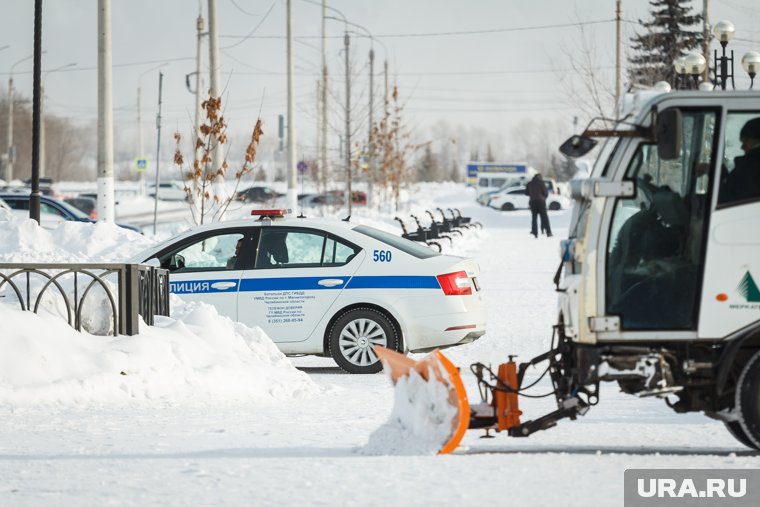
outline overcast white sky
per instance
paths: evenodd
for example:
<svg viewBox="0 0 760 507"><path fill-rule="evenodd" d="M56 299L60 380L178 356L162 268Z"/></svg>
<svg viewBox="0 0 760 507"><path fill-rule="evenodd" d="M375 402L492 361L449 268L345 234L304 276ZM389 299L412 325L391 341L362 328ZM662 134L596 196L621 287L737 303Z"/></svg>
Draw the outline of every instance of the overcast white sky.
<svg viewBox="0 0 760 507"><path fill-rule="evenodd" d="M576 108L565 98L557 75L567 68L565 51L580 44L578 22L595 42L599 69L614 85L614 0L328 0L328 5L340 11L351 22L362 26L376 37L376 95L383 91L382 62L388 60L391 80L399 83L401 100L406 103L406 122L421 132L441 118L460 128L479 126L504 136L525 117L551 118L571 130ZM117 148L136 143L136 99L138 84L143 86L143 118L147 150L154 146L158 71L152 68L164 62L164 127L169 141L172 130L190 131L193 97L185 87L185 75L195 70L195 20L201 7L206 18L206 0L113 0L113 86ZM218 17L227 117L233 131L249 131L260 110L270 139L276 136L277 114L286 114L286 0L218 0ZM76 66L44 74L47 111L88 122L97 119L97 0L49 0L43 3L43 70L51 70L76 62ZM293 0L296 61L297 122L299 144L306 152L315 145L315 100L320 61L320 0ZM0 56L0 82L5 90L12 65L33 52L33 2L29 0L5 0L0 35ZM760 7L755 0L710 0L710 20L732 19L740 39L731 44L739 57L749 49L760 50ZM327 20L327 57L331 80L331 121L337 131L342 128L344 90L343 22ZM351 27L351 51L356 126L366 125L369 41L360 29ZM18 64L14 70L15 88L30 98L32 59ZM647 17L647 0L623 0L623 18L630 21ZM625 43L636 27L633 23L624 24ZM739 67L737 84L748 85ZM694 0L695 7L702 8L702 0ZM202 56L208 65L208 47Z"/></svg>

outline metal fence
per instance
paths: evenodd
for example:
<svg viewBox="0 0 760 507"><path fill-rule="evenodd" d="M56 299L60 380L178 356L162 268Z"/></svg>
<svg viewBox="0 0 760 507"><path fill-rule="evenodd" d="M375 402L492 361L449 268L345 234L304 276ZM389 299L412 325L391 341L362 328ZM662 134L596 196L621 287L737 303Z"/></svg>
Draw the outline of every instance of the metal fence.
<svg viewBox="0 0 760 507"><path fill-rule="evenodd" d="M0 303L17 304L21 310L38 312L43 308L68 320L69 324L79 331L85 330L94 334L133 335L139 332L138 320L141 315L146 324L153 325L155 315L169 316L169 274L167 270L148 265L111 263L61 264L35 263L31 264L13 263L0 263ZM83 311L87 306L105 308L107 324L99 329L87 329L88 319L83 318Z"/></svg>

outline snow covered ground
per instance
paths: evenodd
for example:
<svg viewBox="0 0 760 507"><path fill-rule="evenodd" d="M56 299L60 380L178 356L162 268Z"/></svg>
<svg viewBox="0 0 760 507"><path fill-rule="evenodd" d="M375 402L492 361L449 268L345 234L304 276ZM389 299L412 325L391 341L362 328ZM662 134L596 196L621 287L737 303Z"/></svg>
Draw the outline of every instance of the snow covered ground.
<svg viewBox="0 0 760 507"><path fill-rule="evenodd" d="M613 384L602 385L601 403L578 421L561 421L557 427L521 441L501 435L483 440L480 432L469 432L455 455L370 456L362 451L373 431L387 421L394 395L385 375L353 376L342 374L329 359L309 357L284 359L263 334L221 318L209 307L172 301L172 318L164 318L135 337L99 337L77 334L55 318L28 314L0 305L0 505L454 505L482 503L527 505L622 505L623 471L628 468L759 468L760 458L737 443L719 423L698 414L676 415L658 399L636 399L619 393ZM529 236L529 212L499 212L477 206L471 191L455 185L426 185L414 207L456 207L484 223L486 229L457 244L452 252L477 257L482 271L480 279L489 312L488 334L475 343L445 351L462 370L471 399L478 395L467 366L474 361L498 364L511 352L525 360L547 349L557 308L552 280L559 258L557 241L567 233L569 212L550 213L555 238ZM125 258L152 240L106 225L67 224L54 232L40 231L31 224L0 224L0 262L78 260L109 261ZM529 419L552 410L552 398L525 402L521 408ZM351 218L395 230L392 217L364 212Z"/></svg>

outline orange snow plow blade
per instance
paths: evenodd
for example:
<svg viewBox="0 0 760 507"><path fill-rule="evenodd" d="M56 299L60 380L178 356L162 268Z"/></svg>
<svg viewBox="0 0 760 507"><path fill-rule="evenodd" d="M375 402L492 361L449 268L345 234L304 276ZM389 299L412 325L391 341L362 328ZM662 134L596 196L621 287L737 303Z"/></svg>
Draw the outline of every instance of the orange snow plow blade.
<svg viewBox="0 0 760 507"><path fill-rule="evenodd" d="M451 422L451 431L447 439L438 452L440 454L450 453L456 449L468 428L470 419L470 409L467 395L458 368L437 349L418 361L399 353L380 346L375 346L374 350L382 361L385 369L389 372L394 386L400 378L409 376L410 371L413 370L427 382L435 381L444 385L448 391L448 403L457 410Z"/></svg>

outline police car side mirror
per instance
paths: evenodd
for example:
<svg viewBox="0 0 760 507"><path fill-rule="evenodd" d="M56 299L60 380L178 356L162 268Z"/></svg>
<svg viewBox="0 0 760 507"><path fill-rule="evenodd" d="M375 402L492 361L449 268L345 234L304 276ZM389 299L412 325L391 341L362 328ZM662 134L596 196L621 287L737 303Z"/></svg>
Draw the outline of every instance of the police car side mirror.
<svg viewBox="0 0 760 507"><path fill-rule="evenodd" d="M657 144L658 157L662 160L675 160L680 156L683 124L681 110L676 108L672 108L659 113L656 120L655 133Z"/></svg>
<svg viewBox="0 0 760 507"><path fill-rule="evenodd" d="M173 254L170 258L168 268L171 271L173 271L184 268L185 264L185 260L183 256L179 254Z"/></svg>

